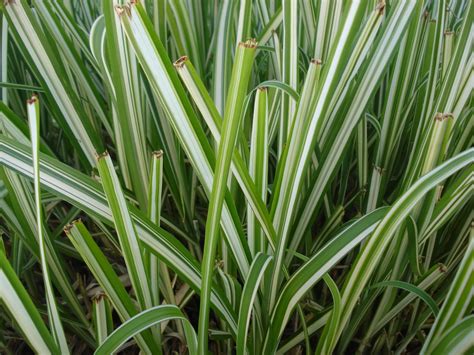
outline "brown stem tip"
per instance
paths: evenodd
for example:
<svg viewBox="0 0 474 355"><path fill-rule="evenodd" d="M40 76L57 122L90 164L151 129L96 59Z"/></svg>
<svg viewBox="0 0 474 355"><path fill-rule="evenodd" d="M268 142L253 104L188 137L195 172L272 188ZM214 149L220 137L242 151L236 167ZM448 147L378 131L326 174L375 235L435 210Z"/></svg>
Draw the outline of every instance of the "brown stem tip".
<svg viewBox="0 0 474 355"><path fill-rule="evenodd" d="M31 105L32 104L36 103L38 100L38 96L37 94L33 94L31 98L27 100L27 104Z"/></svg>
<svg viewBox="0 0 474 355"><path fill-rule="evenodd" d="M71 229L73 228L75 224L82 222L82 221L79 217L79 219L74 220L70 223L66 225L63 229L66 234L70 234Z"/></svg>
<svg viewBox="0 0 474 355"><path fill-rule="evenodd" d="M318 65L322 65L322 60L317 58L312 58L310 62L313 64Z"/></svg>
<svg viewBox="0 0 474 355"><path fill-rule="evenodd" d="M185 55L183 56L182 56L174 62L174 67L178 69L183 67L186 62L188 61L188 57Z"/></svg>
<svg viewBox="0 0 474 355"><path fill-rule="evenodd" d="M239 46L246 48L255 48L257 47L257 43L256 39L252 38L244 42L239 42Z"/></svg>
<svg viewBox="0 0 474 355"><path fill-rule="evenodd" d="M164 154L162 150L160 150L152 152L153 157L157 158L161 158L163 155Z"/></svg>
<svg viewBox="0 0 474 355"><path fill-rule="evenodd" d="M115 5L115 11L116 13L119 17L123 15L124 14L128 14L126 15L130 16L130 5Z"/></svg>
<svg viewBox="0 0 474 355"><path fill-rule="evenodd" d="M99 160L102 158L109 156L109 154L107 150L102 153L96 153L96 159Z"/></svg>
<svg viewBox="0 0 474 355"><path fill-rule="evenodd" d="M97 303L103 299L107 299L107 298L106 294L102 291L99 291L99 292L93 295L92 297L92 301Z"/></svg>
<svg viewBox="0 0 474 355"><path fill-rule="evenodd" d="M453 119L454 117L455 116L451 113L441 113L437 112L434 118L437 121L442 121L446 119Z"/></svg>
<svg viewBox="0 0 474 355"><path fill-rule="evenodd" d="M378 174L382 176L383 175L385 174L386 170L385 168L375 165L374 164L374 169L376 170Z"/></svg>
<svg viewBox="0 0 474 355"><path fill-rule="evenodd" d="M378 11L379 15L382 15L384 12L386 5L385 1L383 0L382 0L377 4L376 9Z"/></svg>

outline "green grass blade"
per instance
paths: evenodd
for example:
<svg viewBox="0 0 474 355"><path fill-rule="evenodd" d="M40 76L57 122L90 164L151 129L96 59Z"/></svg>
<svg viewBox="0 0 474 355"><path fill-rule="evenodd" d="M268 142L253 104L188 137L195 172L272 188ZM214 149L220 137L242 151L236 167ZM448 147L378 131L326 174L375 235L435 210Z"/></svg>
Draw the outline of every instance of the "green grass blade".
<svg viewBox="0 0 474 355"><path fill-rule="evenodd" d="M215 55L216 59L213 71L213 75L212 96L218 111L222 115L224 114L225 100L226 100L232 68L232 52L235 42L233 38L233 33L232 29L233 25L233 17L236 10L236 1L222 1L220 4L217 28L218 29L215 41Z"/></svg>
<svg viewBox="0 0 474 355"><path fill-rule="evenodd" d="M140 243L137 235L135 226L129 213L126 201L119 181L113 166L112 161L107 152L98 156L97 161L97 165L101 178L101 182L109 204L122 251L130 278L141 309L144 310L153 306L151 290L147 281L148 279Z"/></svg>
<svg viewBox="0 0 474 355"><path fill-rule="evenodd" d="M332 309L329 321L329 325L325 327L321 338L318 343L318 347L316 350L316 354L327 354L327 348L333 348L336 337L336 330L338 326L341 315L342 308L341 305L341 296L338 287L330 276L327 273L323 278L329 289L331 293L333 300L333 309Z"/></svg>
<svg viewBox="0 0 474 355"><path fill-rule="evenodd" d="M296 272L291 277L286 283L278 299L272 314L270 325L265 339L264 354L270 354L276 351L280 337L289 318L294 308L304 294L318 281L344 256L358 244L371 234L387 211L386 207L375 211L361 218L346 228L312 257Z"/></svg>
<svg viewBox="0 0 474 355"><path fill-rule="evenodd" d="M56 344L55 340L49 331L36 307L21 282L18 278L5 255L0 249L0 286L0 299L3 304L14 317L15 320L24 335L26 340L35 352L43 354L59 354L58 348Z"/></svg>
<svg viewBox="0 0 474 355"><path fill-rule="evenodd" d="M295 121L291 136L286 147L288 151L284 153L284 158L281 162L288 163L277 180L277 191L282 195L272 201L273 220L280 238L276 253L272 281L270 304L274 304L275 295L278 290L281 279L281 267L299 196L310 156L313 151L322 123L322 118L325 108L333 98L330 94L330 89L336 85L334 77L342 70L341 57L350 57L349 45L345 46L345 41L350 42L353 35L354 27L359 26L358 18L362 16L362 10L363 6L359 3L351 3L344 30L341 34L329 66L323 76L323 85L318 91L319 97L314 109L311 113L312 118L309 122L305 117L301 117L301 122ZM332 174L344 147L342 140L347 140L351 131L350 126L355 124L358 120L346 120L347 127L337 130L340 140L335 140L327 147L339 152L337 156L331 155L325 156L325 165L333 165L333 167L320 168L321 174L318 174L318 179L327 181ZM320 201L319 197L323 195L324 189L321 184L315 183L307 203L305 203L305 208L309 212L303 212L303 216L299 218L296 229L296 238L299 238L306 226L315 209L314 202ZM389 59L389 51L385 50L376 51L377 56L371 60L378 58L377 65L371 67L378 75L382 75L384 65ZM363 100L368 100L367 90L361 90L359 94L361 100L354 99L354 109L362 111L365 106ZM387 30L384 37L385 41L381 42L382 47L389 46L391 51L395 49L395 42ZM366 75L364 82L369 85L375 84L374 75ZM395 31L395 22L399 25L396 16L391 23L391 31ZM401 16L400 10L409 10L409 6L400 5L398 16ZM359 118L360 114L354 113L344 117ZM398 26L398 36L402 34L403 28ZM360 42L365 42L362 38Z"/></svg>
<svg viewBox="0 0 474 355"><path fill-rule="evenodd" d="M237 139L242 114L243 104L246 95L254 58L256 43L252 40L239 43L236 51L236 55L223 122L222 133L218 150L210 204L206 224L206 233L202 266L202 279L198 334L199 344L199 352L203 354L207 353L210 300L215 254L220 231L219 227L224 200L233 152Z"/></svg>
<svg viewBox="0 0 474 355"><path fill-rule="evenodd" d="M55 39L55 43L60 49L66 60L67 64L65 67L68 72L74 72L75 76L74 88L78 91L80 96L86 98L83 102L85 113L92 126L96 127L102 123L105 127L109 127L105 111L105 102L102 95L93 81L93 77L88 70L86 63L81 56L89 57L90 60L91 55L87 47L82 47L83 51L79 51L80 46L75 46L68 36L69 33L61 20L68 21L61 11L57 11L56 3L52 3L42 0L34 0L35 9L41 20L45 33ZM77 33L76 28L72 32ZM82 40L79 43L85 44Z"/></svg>
<svg viewBox="0 0 474 355"><path fill-rule="evenodd" d="M252 130L249 168L249 172L255 183L256 189L264 203L267 199L267 194L268 158L268 109L267 88L260 88L257 92L255 99L255 105ZM263 252L267 244L262 235L260 227L255 223L256 217L254 213L249 208L247 216L247 236L250 250L253 256L259 251Z"/></svg>
<svg viewBox="0 0 474 355"><path fill-rule="evenodd" d="M105 23L105 40L107 45L111 84L113 88L112 100L118 120L120 136L117 140L118 146L123 145L123 151L127 160L126 164L134 191L142 209L145 210L147 203L146 188L148 180L148 165L145 159L148 155L145 143L143 113L139 109L138 82L137 63L115 11L120 2L116 0L108 0L103 2Z"/></svg>
<svg viewBox="0 0 474 355"><path fill-rule="evenodd" d="M417 228L416 223L413 218L409 216L406 223L406 232L408 240L409 248L408 253L409 251L410 265L414 274L418 276L421 275L420 265L419 258L419 241L418 232Z"/></svg>
<svg viewBox="0 0 474 355"><path fill-rule="evenodd" d="M244 42L248 39L252 37L251 31L252 11L252 0L241 0L240 3L239 17L237 31L237 46L239 42Z"/></svg>
<svg viewBox="0 0 474 355"><path fill-rule="evenodd" d="M415 293L409 293L391 308L377 323L373 330L368 330L374 333L368 335L370 336L374 334L381 329L391 320L396 316L406 307L417 298ZM416 286L420 289L426 292L429 287L434 287L438 281L442 280L446 273L446 269L444 265L434 265L426 274L420 282Z"/></svg>
<svg viewBox="0 0 474 355"><path fill-rule="evenodd" d="M348 142L351 134L362 114L367 101L369 98L368 92L374 92L376 82L375 78L381 78L391 58L391 54L396 50L398 42L404 33L414 5L413 1L408 1L399 4L386 25L387 28L383 36L380 40L371 60L371 63L361 79L360 84L345 115L350 118L359 118L354 120L346 119L340 127L333 127L327 131L332 133L336 136L322 153L324 162L318 169L321 173L319 174L307 199L302 212L298 219L297 226L295 229L295 233L298 239L311 220L315 210L322 203L319 197L326 188L328 183L333 175Z"/></svg>
<svg viewBox="0 0 474 355"><path fill-rule="evenodd" d="M394 287L405 290L411 292L415 294L428 305L433 314L437 316L439 312L439 309L436 303L431 296L421 289L414 285L406 282L394 280L390 280L384 281L371 286L371 288L386 287Z"/></svg>
<svg viewBox="0 0 474 355"><path fill-rule="evenodd" d="M178 319L183 321L183 326L185 330L186 337L188 344L188 350L191 355L197 354L197 344L196 335L191 325L179 308L173 305L162 305L146 310L138 314L124 323L112 333L110 335L100 347L98 347L94 354L100 355L111 354L117 351L121 345L125 343L130 337L134 336L158 323L172 319Z"/></svg>
<svg viewBox="0 0 474 355"><path fill-rule="evenodd" d="M432 355L444 355L467 354L474 349L474 316L472 315L465 318L451 328L443 335L438 344L432 351Z"/></svg>
<svg viewBox="0 0 474 355"><path fill-rule="evenodd" d="M423 243L455 214L458 210L464 206L473 193L474 189L474 185L472 182L474 179L474 171L467 171L450 184L448 189L443 194L440 200L439 200L434 208L432 215L431 220L421 234L419 238L419 243Z"/></svg>
<svg viewBox="0 0 474 355"><path fill-rule="evenodd" d="M422 354L430 353L434 348L440 342L442 334L457 323L468 312L470 312L469 307L472 307L472 302L474 279L474 275L472 271L474 266L474 239L470 238L469 244L445 300L438 316L437 316L428 336L421 351Z"/></svg>
<svg viewBox="0 0 474 355"><path fill-rule="evenodd" d="M48 315L55 340L62 354L69 354L68 346L60 316L57 308L56 301L50 278L46 256L46 245L43 227L43 216L40 185L40 170L38 154L39 152L39 127L40 123L39 110L39 99L34 95L27 103L28 113L28 117L31 135L32 152L34 183L37 231L38 231L38 240L45 291L48 308Z"/></svg>
<svg viewBox="0 0 474 355"><path fill-rule="evenodd" d="M298 78L298 51L297 46L298 42L297 37L297 8L298 10L297 2L290 0L283 0L282 9L283 7L283 50L282 73L282 81L297 92ZM284 145L285 145L288 137L288 133L291 127L296 106L295 102L291 100L289 96L284 94L281 101L281 113L279 126L278 147L278 155L282 154Z"/></svg>
<svg viewBox="0 0 474 355"><path fill-rule="evenodd" d="M148 191L148 215L151 221L160 226L161 214L162 195L163 177L163 151L157 151L153 153L152 158ZM147 267L148 269L153 302L155 306L159 304L159 270L160 268L158 259L154 255L146 254ZM168 273L165 267L163 271L164 271L167 286L169 286L169 276L166 277ZM171 289L168 294L168 303L174 299L169 297L173 294Z"/></svg>
<svg viewBox="0 0 474 355"><path fill-rule="evenodd" d="M0 82L0 87L5 88L10 88L20 90L30 91L37 92L44 92L44 90L39 87L35 86L18 84L14 83L4 82Z"/></svg>
<svg viewBox="0 0 474 355"><path fill-rule="evenodd" d="M0 352L31 351L54 344L50 352L60 352L50 308L51 298L42 276L46 267L57 307L56 318L62 325L71 352L93 353L115 329L129 328L131 338L114 336L114 352L167 353L192 351L201 354L367 353L443 352L470 352L466 320L473 306L470 267L474 199L474 135L472 99L474 55L474 3L469 0L104 0L0 0L0 94L0 248L14 272L8 283L16 277L28 293L23 297L17 286L0 316ZM25 101L33 90L41 93L39 133L33 155ZM168 317L160 323L131 321L138 314L163 305L178 307L189 322ZM28 298L44 320L30 340L24 332L35 311L27 308ZM39 238L37 212L38 181L41 188L42 227ZM43 325L50 335L42 344L37 337ZM14 302L24 302L17 309L23 325L15 321ZM195 327L190 344L185 327L190 322ZM97 159L96 151L111 155Z"/></svg>
<svg viewBox="0 0 474 355"><path fill-rule="evenodd" d="M96 340L98 345L102 344L111 332L113 327L112 310L111 310L109 301L105 295L101 294L95 297L93 301L92 314L93 322L95 333Z"/></svg>
<svg viewBox="0 0 474 355"><path fill-rule="evenodd" d="M239 309L238 328L236 344L236 350L238 355L242 355L248 352L248 328L250 323L252 311L259 287L260 284L266 270L271 261L272 257L259 253L255 257L250 269L249 274L246 280L242 293ZM254 342L258 340L253 339Z"/></svg>
<svg viewBox="0 0 474 355"><path fill-rule="evenodd" d="M109 262L84 225L79 219L65 228L66 234L89 268L97 281L108 298L122 321L126 321L134 316L138 313L132 299L128 294L125 288ZM141 336L137 336L136 340L140 347L145 353L152 353L157 350L150 333L143 333Z"/></svg>
<svg viewBox="0 0 474 355"><path fill-rule="evenodd" d="M167 21L169 25L172 36L178 50L179 55L187 54L196 65L198 73L202 76L204 71L203 56L203 48L198 43L197 38L198 34L191 21L190 12L184 1L176 0L168 0L167 5Z"/></svg>

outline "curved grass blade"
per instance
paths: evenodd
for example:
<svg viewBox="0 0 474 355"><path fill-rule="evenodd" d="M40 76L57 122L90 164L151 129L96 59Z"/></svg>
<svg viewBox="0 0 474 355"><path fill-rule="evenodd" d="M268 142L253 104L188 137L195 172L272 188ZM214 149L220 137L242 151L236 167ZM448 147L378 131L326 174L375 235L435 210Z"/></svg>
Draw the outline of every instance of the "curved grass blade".
<svg viewBox="0 0 474 355"><path fill-rule="evenodd" d="M395 317L406 307L417 298L415 293L409 293L396 304L379 320L374 328L369 330L368 336L371 336L380 330L390 321ZM446 267L443 265L434 265L431 269L423 279L416 285L418 289L425 291L430 287L435 287L436 283L440 281L446 274Z"/></svg>
<svg viewBox="0 0 474 355"><path fill-rule="evenodd" d="M153 326L167 320L174 319L179 319L183 321L183 326L188 344L188 348L190 355L194 355L197 354L197 344L196 335L192 326L179 308L173 305L161 305L144 311L138 314L124 323L112 333L110 335L96 350L94 354L99 355L106 355L115 353L128 339Z"/></svg>
<svg viewBox="0 0 474 355"><path fill-rule="evenodd" d="M299 102L300 98L300 96L296 90L289 85L281 81L275 80L267 80L258 84L258 86L253 90L256 90L260 88L273 88L278 89L280 90L291 98L295 103Z"/></svg>
<svg viewBox="0 0 474 355"><path fill-rule="evenodd" d="M436 303L431 296L421 289L414 285L406 282L394 280L389 280L387 281L383 281L371 286L370 288L387 287L394 287L405 290L411 292L415 294L422 300L426 303L434 315L437 316L439 312L439 309Z"/></svg>
<svg viewBox="0 0 474 355"><path fill-rule="evenodd" d="M33 263L41 259L39 248L34 196L31 193L31 184L22 177L11 171L0 168L0 176L9 191L8 202L3 201L0 212L7 221L16 225L17 235L34 257L29 260ZM58 246L52 233L43 224L43 232L45 243L46 258L51 276L51 280L77 318L82 324L85 329L89 327L89 322L84 312L84 310L72 285L72 281L68 274L69 270L64 258L60 253Z"/></svg>
<svg viewBox="0 0 474 355"><path fill-rule="evenodd" d="M335 340L336 330L338 326L341 315L342 308L341 305L341 296L339 290L337 286L331 277L326 273L323 278L331 293L333 300L333 308L331 312L329 321L329 325L325 327L318 344L315 354L328 354L327 348L333 348Z"/></svg>

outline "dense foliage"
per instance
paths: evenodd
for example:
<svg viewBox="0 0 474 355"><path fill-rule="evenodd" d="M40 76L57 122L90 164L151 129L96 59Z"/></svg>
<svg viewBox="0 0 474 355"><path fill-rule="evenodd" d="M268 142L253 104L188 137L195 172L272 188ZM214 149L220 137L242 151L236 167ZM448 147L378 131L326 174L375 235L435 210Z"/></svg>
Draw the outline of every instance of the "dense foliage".
<svg viewBox="0 0 474 355"><path fill-rule="evenodd" d="M473 131L474 4L469 0L137 0L5 0L1 6L0 201L0 353L86 353L109 354L122 348L127 353L253 354L296 353L452 354L473 353L474 342Z"/></svg>

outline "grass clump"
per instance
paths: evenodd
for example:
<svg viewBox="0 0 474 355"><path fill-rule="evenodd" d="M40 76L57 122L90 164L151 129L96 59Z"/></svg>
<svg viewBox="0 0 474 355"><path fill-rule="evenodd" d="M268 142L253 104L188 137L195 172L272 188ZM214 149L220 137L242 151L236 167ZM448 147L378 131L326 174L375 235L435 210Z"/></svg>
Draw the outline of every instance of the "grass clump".
<svg viewBox="0 0 474 355"><path fill-rule="evenodd" d="M222 1L12 0L1 4L0 203L0 351L7 353L124 353L168 354L383 353L459 354L473 352L472 302L474 247L472 232L473 184L472 85L474 5L468 0L327 1L259 0Z"/></svg>

